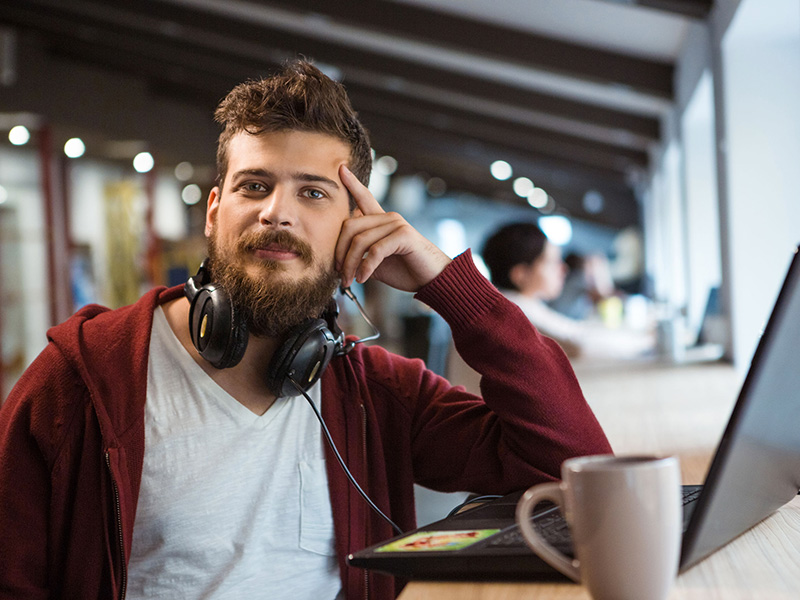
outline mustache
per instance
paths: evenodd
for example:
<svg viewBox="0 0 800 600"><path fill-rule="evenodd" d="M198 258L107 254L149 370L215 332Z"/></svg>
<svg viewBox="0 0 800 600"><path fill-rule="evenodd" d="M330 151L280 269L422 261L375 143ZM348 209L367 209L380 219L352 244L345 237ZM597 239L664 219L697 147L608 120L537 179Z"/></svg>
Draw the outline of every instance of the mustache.
<svg viewBox="0 0 800 600"><path fill-rule="evenodd" d="M297 253L300 258L308 265L312 265L314 258L314 254L310 245L293 234L284 230L270 231L252 232L243 236L237 243L237 251L240 253L248 253L252 251L272 245L278 246L284 249Z"/></svg>

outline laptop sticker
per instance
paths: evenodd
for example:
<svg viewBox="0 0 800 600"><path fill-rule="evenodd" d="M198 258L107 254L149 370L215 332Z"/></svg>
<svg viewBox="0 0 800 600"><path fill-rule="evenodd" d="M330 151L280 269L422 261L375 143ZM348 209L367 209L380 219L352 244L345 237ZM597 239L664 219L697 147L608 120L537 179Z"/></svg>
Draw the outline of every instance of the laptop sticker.
<svg viewBox="0 0 800 600"><path fill-rule="evenodd" d="M484 539L500 531L500 529L478 529L474 530L428 531L420 531L377 548L376 552L409 552L432 551L449 551L460 550Z"/></svg>

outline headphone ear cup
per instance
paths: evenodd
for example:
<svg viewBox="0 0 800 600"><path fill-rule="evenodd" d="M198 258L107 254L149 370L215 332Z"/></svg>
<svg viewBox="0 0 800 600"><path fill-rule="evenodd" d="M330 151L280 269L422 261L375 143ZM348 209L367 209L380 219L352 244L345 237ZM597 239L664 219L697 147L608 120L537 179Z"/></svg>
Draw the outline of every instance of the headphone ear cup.
<svg viewBox="0 0 800 600"><path fill-rule="evenodd" d="M310 319L291 330L285 341L272 358L267 375L267 383L270 390L276 397L292 397L302 394L292 381L297 382L303 392L307 392L319 379L337 350L337 341L323 319Z"/></svg>
<svg viewBox="0 0 800 600"><path fill-rule="evenodd" d="M198 289L191 299L189 322L192 340L200 355L218 369L229 368L239 363L243 356L248 342L248 333L246 323L238 315L224 289L213 284L208 284Z"/></svg>

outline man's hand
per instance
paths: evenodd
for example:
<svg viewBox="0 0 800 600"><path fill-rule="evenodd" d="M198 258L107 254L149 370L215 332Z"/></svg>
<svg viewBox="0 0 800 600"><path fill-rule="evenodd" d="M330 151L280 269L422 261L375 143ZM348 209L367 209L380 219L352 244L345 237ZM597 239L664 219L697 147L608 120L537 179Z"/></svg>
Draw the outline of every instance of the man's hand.
<svg viewBox="0 0 800 600"><path fill-rule="evenodd" d="M343 224L335 251L336 267L341 274L343 286L349 286L355 280L362 283L373 276L380 281L403 291L415 292L436 277L452 261L442 251L418 232L397 213L384 211L366 187L342 164L339 171L341 179L352 195L358 208Z"/></svg>

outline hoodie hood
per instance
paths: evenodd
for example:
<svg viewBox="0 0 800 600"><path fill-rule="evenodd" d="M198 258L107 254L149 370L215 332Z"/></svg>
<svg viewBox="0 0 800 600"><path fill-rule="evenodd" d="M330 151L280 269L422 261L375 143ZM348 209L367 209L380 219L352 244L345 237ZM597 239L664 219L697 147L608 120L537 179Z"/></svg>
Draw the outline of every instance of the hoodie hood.
<svg viewBox="0 0 800 600"><path fill-rule="evenodd" d="M132 425L141 421L146 394L149 347L154 309L159 305L182 295L182 286L172 288L159 287L148 292L134 304L113 310L94 304L82 308L66 321L50 329L47 334L49 341L53 343L80 376L90 393L103 436L109 446L117 447L118 437Z"/></svg>

